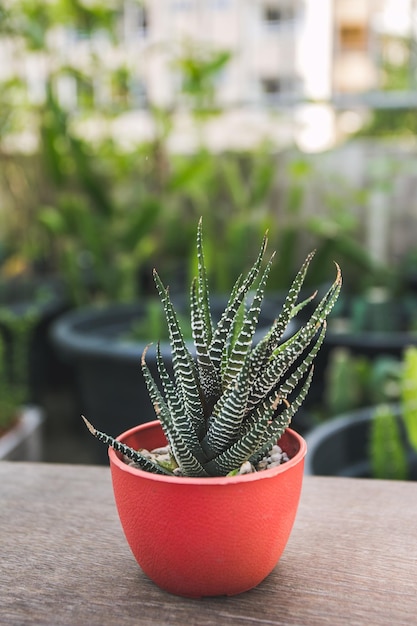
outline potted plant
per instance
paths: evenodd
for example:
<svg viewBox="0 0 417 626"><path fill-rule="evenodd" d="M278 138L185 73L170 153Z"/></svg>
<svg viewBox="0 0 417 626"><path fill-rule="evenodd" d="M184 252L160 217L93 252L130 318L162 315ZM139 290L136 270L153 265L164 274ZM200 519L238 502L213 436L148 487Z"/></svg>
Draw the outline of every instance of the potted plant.
<svg viewBox="0 0 417 626"><path fill-rule="evenodd" d="M200 222L197 238L198 274L192 283L190 298L191 325L196 354L195 360L188 350L169 292L155 271L155 280L165 313L172 351L173 375L169 375L159 348L157 352L160 387L146 364L147 348L140 362L157 420L132 428L115 439L86 422L93 435L108 445L115 500L127 540L139 564L150 578L162 588L176 594L193 597L239 593L254 587L266 577L275 566L285 546L293 525L301 489L306 448L303 438L287 426L307 395L312 377L312 364L324 338L327 317L340 293L341 277L339 268L335 281L305 324L283 343L282 337L289 322L312 298L296 303L312 254L308 257L295 278L281 311L267 334L256 343L254 338L266 282L272 265L272 256L262 272L261 265L266 245L265 237L256 261L246 276L238 279L217 325L212 325ZM257 284L249 305L245 308L245 300L256 279Z"/></svg>
<svg viewBox="0 0 417 626"><path fill-rule="evenodd" d="M0 460L18 460L37 461L41 460L42 444L42 434L43 412L37 405L27 405L29 390L29 348L33 331L39 319L40 313L34 308L28 309L20 316L5 308L0 308L0 456Z"/></svg>
<svg viewBox="0 0 417 626"><path fill-rule="evenodd" d="M324 423L311 431L306 438L309 449L309 457L306 463L306 474L333 475L356 477L374 477L384 479L417 479L417 347L410 346L405 350L403 363L398 363L396 370L398 390L397 395L399 401L391 404L384 402L374 406L348 412ZM394 381L391 376L391 386Z"/></svg>

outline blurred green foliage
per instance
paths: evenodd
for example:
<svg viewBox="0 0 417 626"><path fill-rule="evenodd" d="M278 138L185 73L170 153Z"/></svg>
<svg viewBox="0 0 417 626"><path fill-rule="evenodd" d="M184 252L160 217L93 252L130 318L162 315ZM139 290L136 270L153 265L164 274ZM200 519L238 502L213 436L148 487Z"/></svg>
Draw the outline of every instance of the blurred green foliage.
<svg viewBox="0 0 417 626"><path fill-rule="evenodd" d="M344 266L345 277L372 277L376 269L358 235L360 223L351 213L351 203L361 203L360 190L352 189L343 178L319 175L311 160L295 152L285 159L266 141L247 151L214 154L205 148L201 131L205 119L219 113L215 88L231 58L227 50L211 50L186 42L172 64L181 84L179 101L188 107L200 140L192 156L173 153L170 148L176 111L147 104L153 135L150 139L125 147L108 130L114 117L135 107L134 99L130 97L131 71L125 62L108 69L95 48L93 34L98 33L117 43L118 30L114 26L122 8L116 3L86 3L75 0L28 1L18 0L1 9L0 36L9 36L19 55L44 54L46 72L43 98L31 99L28 86L20 75L4 82L0 91L0 187L2 192L0 258L7 270L24 267L38 273L57 273L65 278L74 305L92 302L130 300L152 289L151 270L155 265L173 290L182 291L195 270L193 249L197 219L203 215L206 238L206 251L212 287L219 292L229 292L244 259L253 257L265 230L269 230L270 248L278 251L269 287L275 291L287 289L307 251L317 249L307 284L314 287L322 282L335 258ZM76 37L85 41L89 61L82 68L60 60L49 33L56 26L64 27ZM58 81L63 77L76 78L79 98L76 107L69 108L60 103ZM103 102L94 98L94 77L101 72L112 86L110 99ZM36 148L29 155L13 148L13 139L24 130L29 130ZM93 140L84 134L84 121L94 119L104 131ZM305 211L309 187L318 191L319 212Z"/></svg>
<svg viewBox="0 0 417 626"><path fill-rule="evenodd" d="M10 427L19 416L19 410L24 402L28 402L29 394L29 357L31 340L34 328L39 319L39 310L34 306L18 314L3 305L0 309L0 435Z"/></svg>
<svg viewBox="0 0 417 626"><path fill-rule="evenodd" d="M349 349L340 347L331 351L326 371L326 383L321 410L320 419L325 419L361 408L378 404L398 401L400 394L399 372L401 368L399 359L388 355L381 355L372 359L365 356L352 353Z"/></svg>
<svg viewBox="0 0 417 626"><path fill-rule="evenodd" d="M385 54L381 60L380 74L381 86L387 96L387 102L389 102L389 92L404 93L406 94L415 91L416 84L415 51L415 42L412 36L391 35L386 42L385 50L389 51L394 45L396 52L392 59L390 54ZM376 108L370 112L369 119L362 129L358 131L357 136L376 137L392 137L397 139L401 137L415 137L417 130L417 112L415 107L403 106L398 107Z"/></svg>

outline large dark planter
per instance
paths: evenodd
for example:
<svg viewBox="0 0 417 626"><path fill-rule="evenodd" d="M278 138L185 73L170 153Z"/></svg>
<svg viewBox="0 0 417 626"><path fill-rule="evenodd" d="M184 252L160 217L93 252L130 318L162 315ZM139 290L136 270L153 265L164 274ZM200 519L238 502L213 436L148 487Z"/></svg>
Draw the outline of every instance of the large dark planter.
<svg viewBox="0 0 417 626"><path fill-rule="evenodd" d="M61 355L74 365L78 383L80 411L97 424L98 428L112 434L126 430L153 418L155 414L143 378L140 365L141 355L148 341L132 340L128 338L129 329L144 316L144 309L141 303L135 303L72 311L60 317L54 324L51 332L52 340ZM147 352L146 361L153 375L158 379L156 363L156 348L153 344ZM168 342L161 342L161 352L168 371L172 372L170 346ZM262 327L270 326L276 314L276 310L273 315L267 312L260 320L258 335L263 336ZM213 299L216 303L213 307L213 317L220 316L225 301L218 302ZM98 461L106 463L106 454L100 450ZM287 332L293 334L296 325L291 325ZM192 341L188 347L194 355ZM175 307L181 311L181 303Z"/></svg>
<svg viewBox="0 0 417 626"><path fill-rule="evenodd" d="M308 452L305 465L305 473L313 475L341 476L358 478L371 477L371 469L368 452L370 439L372 419L375 411L375 407L369 407L332 419L313 429L306 437ZM410 476L411 480L417 480L417 454L411 450L403 432L403 442L408 452L408 457L410 465ZM400 421L400 408L395 406L394 411Z"/></svg>

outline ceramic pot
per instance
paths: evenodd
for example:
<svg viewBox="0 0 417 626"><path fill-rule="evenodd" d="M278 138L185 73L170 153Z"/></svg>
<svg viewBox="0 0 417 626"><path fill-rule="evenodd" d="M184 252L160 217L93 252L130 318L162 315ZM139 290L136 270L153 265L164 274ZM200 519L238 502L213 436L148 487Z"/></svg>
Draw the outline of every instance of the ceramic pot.
<svg viewBox="0 0 417 626"><path fill-rule="evenodd" d="M306 446L304 439L294 431L287 429L279 443L291 459L285 464L262 472L233 477L193 478L163 476L145 472L127 465L113 449L109 449L109 455L115 499L123 529L131 549L138 563L148 577L164 590L182 596L195 597L238 594L257 586L275 567L285 547L294 523L301 490ZM166 444L165 438L158 421L140 425L122 434L118 439L131 447L151 449Z"/></svg>

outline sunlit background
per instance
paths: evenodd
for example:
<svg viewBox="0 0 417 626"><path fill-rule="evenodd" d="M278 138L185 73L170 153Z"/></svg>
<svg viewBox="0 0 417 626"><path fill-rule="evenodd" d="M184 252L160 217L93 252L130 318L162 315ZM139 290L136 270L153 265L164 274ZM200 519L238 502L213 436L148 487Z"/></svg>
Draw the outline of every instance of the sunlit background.
<svg viewBox="0 0 417 626"><path fill-rule="evenodd" d="M26 2L8 0L2 3L0 76L4 90L21 87L20 99L16 93L4 98L22 107L24 98L29 107L44 104L50 87L60 107L79 116L90 109L85 125L89 137L113 134L126 145L148 138L152 130L152 118L147 112L152 105L175 111L175 128L171 141L173 150L185 151L194 149L196 140L187 120L190 108L204 102L223 109L204 137L210 148L220 150L235 147L246 147L266 136L279 148L294 142L302 151L316 151L331 148L369 124L373 109L411 109L415 103L416 57L415 42L416 12L414 0L177 0L86 2L69 1ZM8 145L27 151L35 148L35 138L29 126L24 132L7 132ZM99 114L113 112L112 124L105 124Z"/></svg>

